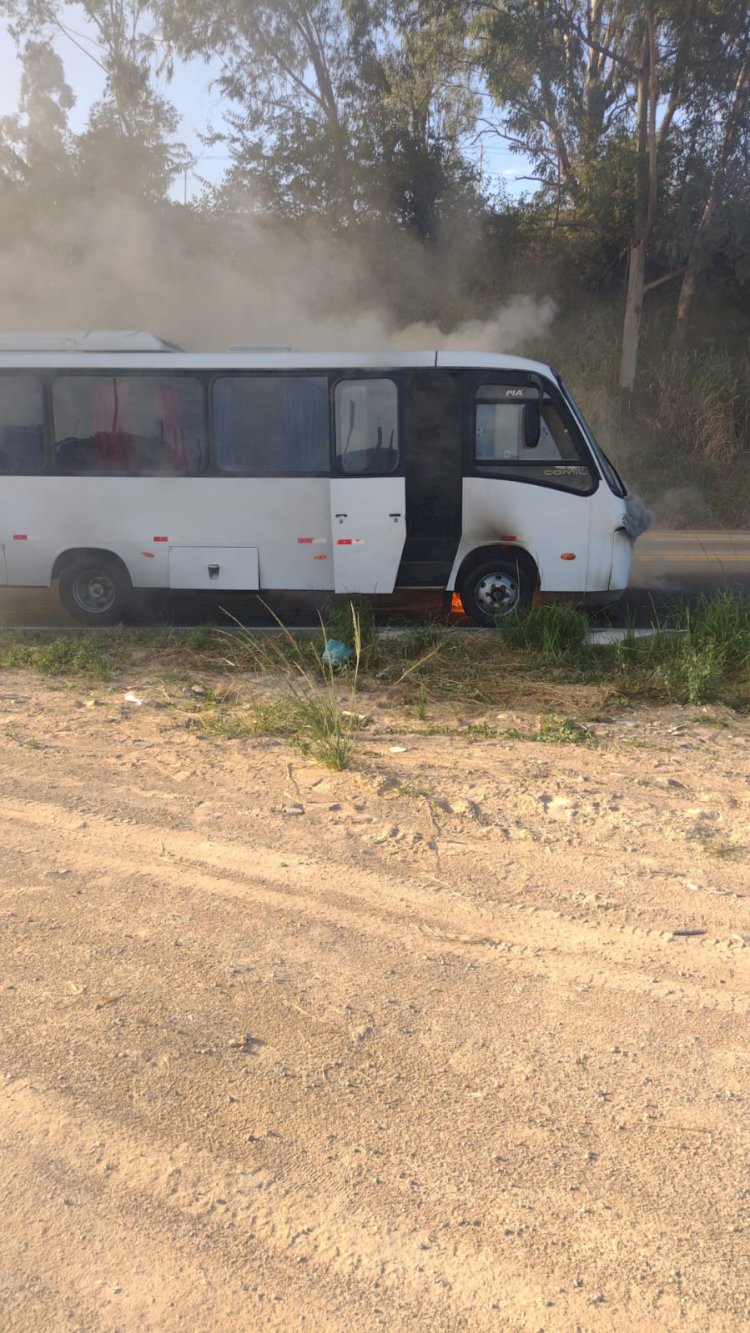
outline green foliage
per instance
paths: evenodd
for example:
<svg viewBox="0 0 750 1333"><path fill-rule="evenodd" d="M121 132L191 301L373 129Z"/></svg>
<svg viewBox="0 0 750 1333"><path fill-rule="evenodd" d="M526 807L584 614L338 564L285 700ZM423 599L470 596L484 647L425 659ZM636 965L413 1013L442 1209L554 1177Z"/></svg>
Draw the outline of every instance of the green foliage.
<svg viewBox="0 0 750 1333"><path fill-rule="evenodd" d="M697 704L722 701L745 707L750 703L750 599L735 596L727 591L711 598L702 598L695 606L683 608L672 627L665 626L654 638L641 640L630 638L616 648L617 682L623 693L633 697L653 696L660 701Z"/></svg>
<svg viewBox="0 0 750 1333"><path fill-rule="evenodd" d="M282 695L254 701L249 709L214 710L208 717L196 719L193 724L195 728L232 739L258 738L265 736L277 736L288 740L304 752L313 755L328 768L339 771L351 766L355 753L355 733L357 729L357 719L342 709L332 694L316 691L305 694L284 691Z"/></svg>
<svg viewBox="0 0 750 1333"><path fill-rule="evenodd" d="M374 611L372 602L365 599L331 602L325 609L322 620L327 637L340 641L361 657L365 657L371 661L377 650L377 640Z"/></svg>
<svg viewBox="0 0 750 1333"><path fill-rule="evenodd" d="M342 709L333 693L329 692L297 696L294 712L297 729L298 742L307 748L327 767L334 770L340 770L350 767L355 753L354 733L357 728L356 719Z"/></svg>
<svg viewBox="0 0 750 1333"><path fill-rule="evenodd" d="M106 682L112 674L112 667L96 632L38 638L24 636L10 631L0 636L0 665L7 667L30 667L45 675L54 676L78 676Z"/></svg>
<svg viewBox="0 0 750 1333"><path fill-rule="evenodd" d="M224 139L233 162L225 186L216 197L223 202L242 196L288 219L314 215L336 226L351 226L364 217L388 219L426 239L434 238L442 211L457 197L472 199L474 177L460 150L461 137L473 126L478 104L472 89L453 75L466 64L459 6L430 14L420 1L387 4L373 0L343 6L334 0L257 0L252 4L228 7L223 0L168 0L159 7L165 28L183 55L206 54L221 60L220 86L234 107L213 139Z"/></svg>
<svg viewBox="0 0 750 1333"><path fill-rule="evenodd" d="M593 746L597 744L596 735L586 726L567 716L547 715L541 717L535 730L528 734L515 729L508 730L505 734L508 738L558 745L568 744Z"/></svg>
<svg viewBox="0 0 750 1333"><path fill-rule="evenodd" d="M71 206L84 195L91 201L129 195L142 205L163 200L173 179L191 160L183 145L173 142L181 118L172 105L156 88L157 75L170 72L158 34L159 8L145 0L80 0L81 22L87 25L93 44L83 47L77 39L75 19L70 27L68 8L54 0L2 0L0 10L13 18L13 31L21 50L23 71L18 117L5 117L0 123L0 181L6 170L22 196L26 196L29 215L34 218L32 201L39 205L44 195L47 215L51 204ZM71 133L67 117L76 100L65 79L63 63L52 41L61 35L80 48L105 75L102 93L90 110L87 125L77 137Z"/></svg>
<svg viewBox="0 0 750 1333"><path fill-rule="evenodd" d="M532 605L527 611L513 612L503 620L500 632L509 646L539 656L543 662L550 664L571 658L580 651L589 627L587 618L584 613L570 605L553 603L548 605L540 604Z"/></svg>
<svg viewBox="0 0 750 1333"><path fill-rule="evenodd" d="M579 295L563 307L550 332L528 349L540 359L556 364L574 393L596 435L633 490L643 495L662 526L745 526L750 498L750 475L743 453L750 439L750 381L740 345L734 350L711 343L704 347L677 349L670 338L671 309L659 311L645 326L642 341L642 388L626 408L617 391L618 306L610 300Z"/></svg>
<svg viewBox="0 0 750 1333"><path fill-rule="evenodd" d="M240 724L252 735L268 731L289 736L293 743L313 754L330 769L342 769L351 766L355 751L355 734L361 727L361 717L353 707L343 708L340 699L341 690L348 688L350 705L354 705L362 656L363 641L359 611L353 603L348 606L348 626L352 634L354 657L351 671L342 673L344 678L340 683L336 670L323 662L324 645L332 633L322 624L322 644L320 648L310 639L298 640L278 622L282 634L272 637L258 636L239 627L239 634L226 636L231 648L231 660L246 664L249 657L257 671L267 678L280 677L283 683L283 698L256 703Z"/></svg>

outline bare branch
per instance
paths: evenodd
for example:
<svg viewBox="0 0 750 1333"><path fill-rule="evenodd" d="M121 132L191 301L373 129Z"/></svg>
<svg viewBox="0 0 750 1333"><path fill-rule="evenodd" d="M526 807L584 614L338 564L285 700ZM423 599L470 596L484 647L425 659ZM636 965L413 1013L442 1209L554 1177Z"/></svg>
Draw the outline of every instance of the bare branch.
<svg viewBox="0 0 750 1333"><path fill-rule="evenodd" d="M663 276L644 285L643 290L643 295L680 276L685 272L685 265L681 268L674 270Z"/></svg>
<svg viewBox="0 0 750 1333"><path fill-rule="evenodd" d="M638 66L624 56L609 45L599 42L581 28L580 24L558 6L558 12L562 23L567 25L575 32L588 48L629 70L633 74L638 75Z"/></svg>

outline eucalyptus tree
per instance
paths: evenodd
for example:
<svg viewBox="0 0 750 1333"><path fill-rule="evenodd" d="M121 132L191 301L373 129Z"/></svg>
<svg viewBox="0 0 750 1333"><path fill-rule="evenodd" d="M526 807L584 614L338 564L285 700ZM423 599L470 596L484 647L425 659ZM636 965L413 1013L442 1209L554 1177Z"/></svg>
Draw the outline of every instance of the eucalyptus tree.
<svg viewBox="0 0 750 1333"><path fill-rule="evenodd" d="M347 223L355 219L358 186L353 169L358 141L369 131L360 109L363 71L372 55L385 16L365 0L346 10L337 0L160 0L158 8L165 34L181 55L220 58L219 87L233 105L227 119L226 137L233 160L232 184L250 181L261 184L268 203L292 216L315 210Z"/></svg>
<svg viewBox="0 0 750 1333"><path fill-rule="evenodd" d="M0 0L0 13L8 17L17 42L47 51L47 62L54 61L62 68L59 52L65 41L72 43L98 68L102 92L91 107L86 128L75 140L80 186L90 192L109 193L126 190L151 201L164 197L173 178L189 160L184 149L175 139L180 117L167 98L157 89L157 74L166 64L151 0L75 0L81 23L69 14L73 7L58 0Z"/></svg>
<svg viewBox="0 0 750 1333"><path fill-rule="evenodd" d="M468 0L480 66L499 109L500 133L532 159L543 197L553 198L563 219L605 234L614 216L627 257L627 282L621 344L620 387L629 394L634 389L644 295L655 285L680 274L671 272L647 282L647 270L660 222L683 186L673 173L697 106L714 128L713 166L708 163L708 193L704 203L705 222L695 223L699 231L708 227L747 106L747 70L737 32L737 15L746 8L731 0ZM693 249L684 286L683 319L700 260ZM728 88L728 62L736 85Z"/></svg>
<svg viewBox="0 0 750 1333"><path fill-rule="evenodd" d="M165 32L179 54L220 59L219 87L230 104L223 126L215 127L214 142L225 139L233 162L227 178L230 189L249 190L256 207L270 208L290 219L315 213L334 225L350 227L363 220L387 216L426 236L433 235L442 204L453 193L472 189L460 147L461 136L472 122L473 104L453 75L464 58L464 32L458 7L439 18L427 11L425 0L157 0Z"/></svg>
<svg viewBox="0 0 750 1333"><path fill-rule="evenodd" d="M173 105L157 88L155 74L166 62L150 0L77 0L96 40L95 59L105 76L102 94L91 108L88 126L77 142L83 176L101 192L136 191L140 197L154 201L164 199L173 180L192 160L183 145L176 138L181 118Z"/></svg>
<svg viewBox="0 0 750 1333"><path fill-rule="evenodd" d="M43 200L47 207L54 207L60 193L69 179L72 138L67 119L76 99L66 80L62 60L47 41L29 37L20 43L21 72L17 113L0 118L0 180L7 189L36 192L40 206Z"/></svg>
<svg viewBox="0 0 750 1333"><path fill-rule="evenodd" d="M466 157L465 144L475 128L482 103L467 56L465 30L460 9L455 5L439 13L420 0L398 0L391 9L388 36L370 64L371 91L369 120L379 165L379 188L386 212L422 240L434 240L452 216L478 213L482 210L481 186L475 166Z"/></svg>

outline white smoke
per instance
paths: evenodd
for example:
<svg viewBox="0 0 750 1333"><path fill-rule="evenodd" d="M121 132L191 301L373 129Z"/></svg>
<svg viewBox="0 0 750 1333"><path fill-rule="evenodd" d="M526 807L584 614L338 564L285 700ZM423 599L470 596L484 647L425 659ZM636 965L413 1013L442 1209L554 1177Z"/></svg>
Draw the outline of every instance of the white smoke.
<svg viewBox="0 0 750 1333"><path fill-rule="evenodd" d="M306 350L328 351L435 348L517 352L547 331L556 310L550 298L515 297L486 319L467 316L467 285L460 253L453 251L451 264L406 238L336 237L315 227L293 228L250 217L240 223L193 215L177 207L155 213L123 199L75 207L56 221L53 249L44 234L8 245L0 254L0 327L11 330L46 330L64 328L147 328L192 350L220 349L241 342L280 343ZM415 317L424 309L441 310L440 324Z"/></svg>

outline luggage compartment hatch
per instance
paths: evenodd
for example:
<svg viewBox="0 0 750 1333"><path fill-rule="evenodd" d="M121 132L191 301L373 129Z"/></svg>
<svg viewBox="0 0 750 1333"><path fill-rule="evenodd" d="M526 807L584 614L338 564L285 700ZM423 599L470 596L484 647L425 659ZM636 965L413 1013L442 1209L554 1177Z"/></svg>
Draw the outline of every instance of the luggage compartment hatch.
<svg viewBox="0 0 750 1333"><path fill-rule="evenodd" d="M255 591L259 590L259 569L258 548L232 547L171 546L169 550L169 585L170 589Z"/></svg>

